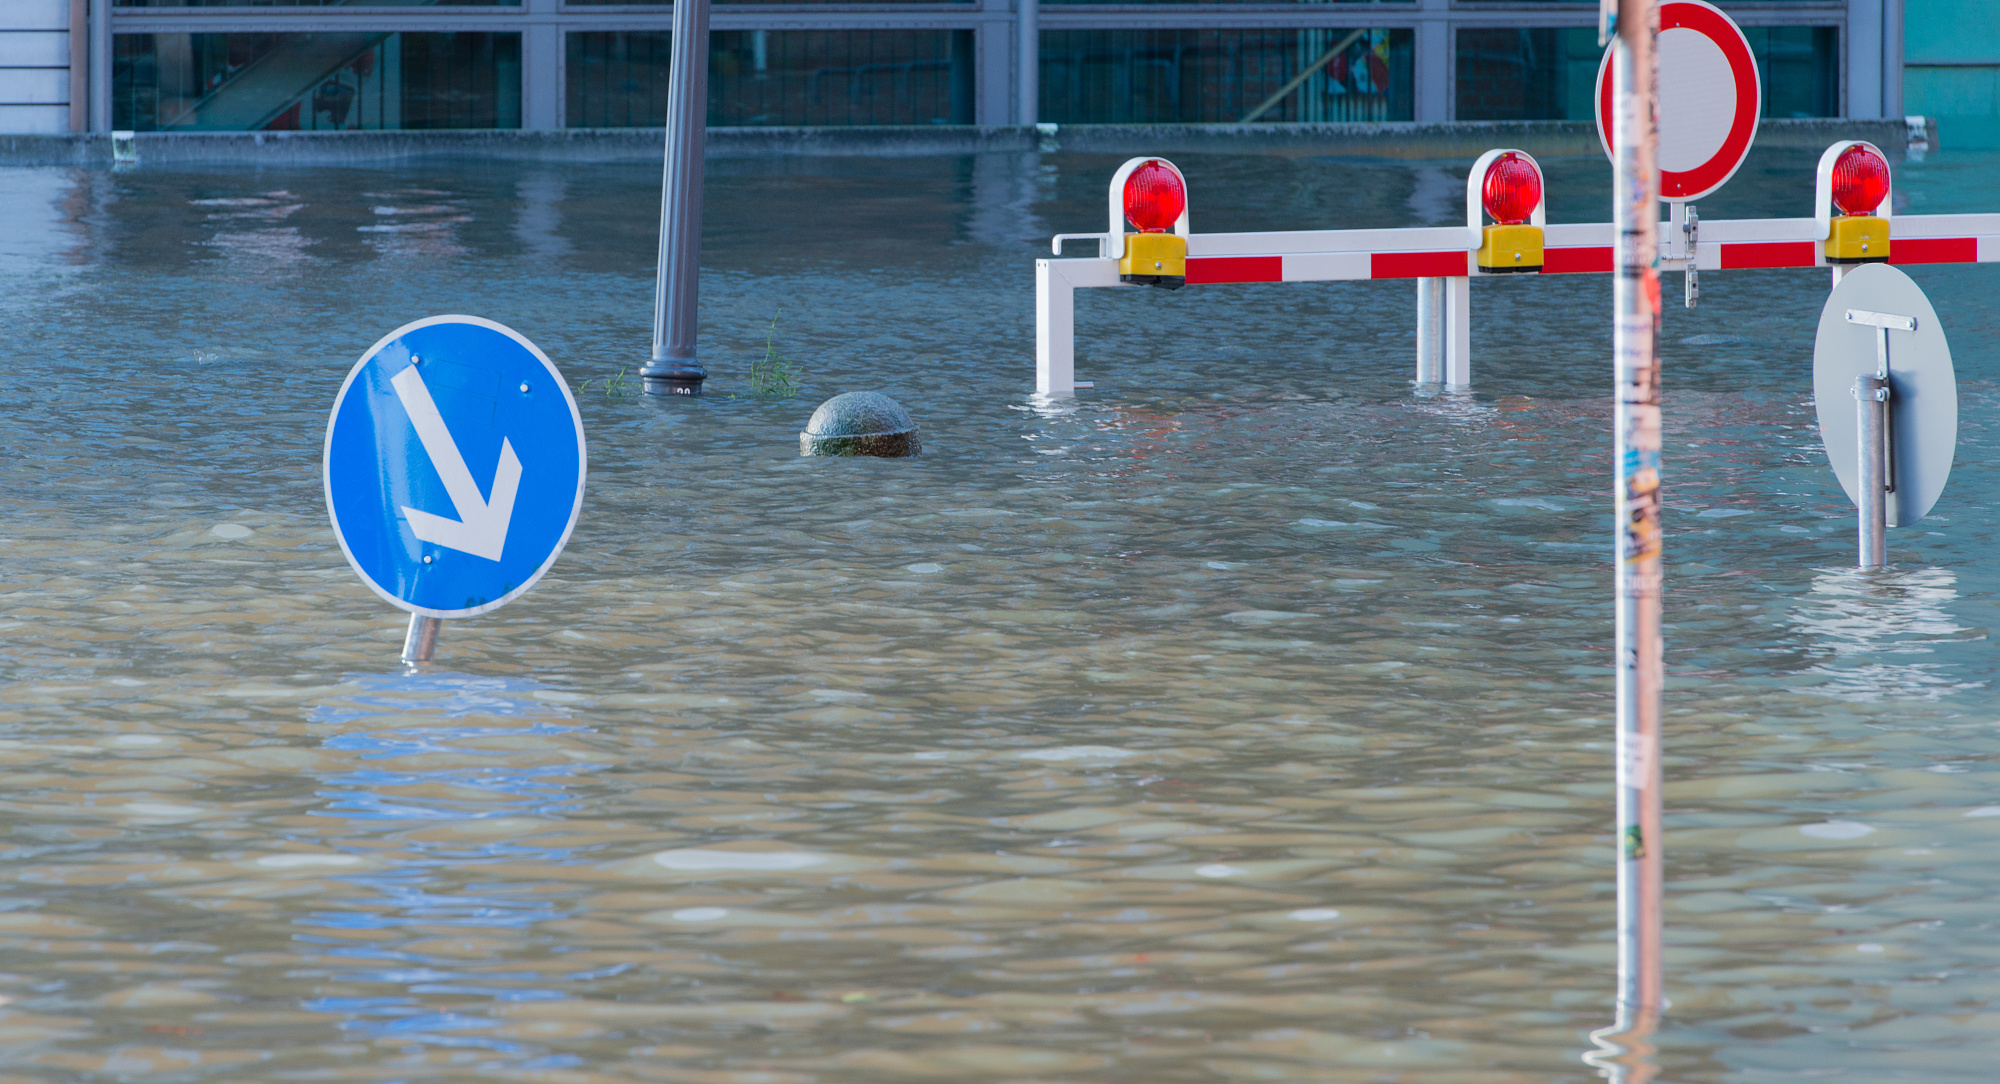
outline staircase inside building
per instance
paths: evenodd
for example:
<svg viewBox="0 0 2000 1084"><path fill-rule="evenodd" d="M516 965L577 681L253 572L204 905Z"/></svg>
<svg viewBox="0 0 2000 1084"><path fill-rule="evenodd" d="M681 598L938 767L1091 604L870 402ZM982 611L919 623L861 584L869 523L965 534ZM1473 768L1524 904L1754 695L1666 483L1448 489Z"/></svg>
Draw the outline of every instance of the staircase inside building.
<svg viewBox="0 0 2000 1084"><path fill-rule="evenodd" d="M346 33L283 34L273 49L223 79L190 108L160 125L163 130L252 131L298 125L278 123L298 109L312 106L300 104L336 72L353 63L392 35L384 32ZM423 0L431 5L439 0Z"/></svg>

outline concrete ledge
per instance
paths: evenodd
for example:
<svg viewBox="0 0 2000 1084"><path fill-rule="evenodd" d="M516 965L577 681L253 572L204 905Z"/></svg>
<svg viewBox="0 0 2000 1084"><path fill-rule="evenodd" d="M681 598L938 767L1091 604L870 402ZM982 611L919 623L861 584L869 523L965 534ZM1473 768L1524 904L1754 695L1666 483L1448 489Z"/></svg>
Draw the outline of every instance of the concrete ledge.
<svg viewBox="0 0 2000 1084"><path fill-rule="evenodd" d="M1149 125L1064 125L1051 136L1026 127L939 126L714 128L708 134L709 158L800 156L910 157L1041 150L1107 154L1248 153L1442 159L1468 158L1500 145L1549 156L1598 154L1600 150L1593 123L1531 122ZM379 167L419 161L655 162L660 158L665 135L661 129L194 133L141 133L134 140L141 168L184 168L214 165ZM1902 121L1768 120L1759 127L1758 147L1816 149L1843 137L1867 139L1893 151L1903 148L1906 129ZM100 134L0 135L0 165L110 166L110 137Z"/></svg>

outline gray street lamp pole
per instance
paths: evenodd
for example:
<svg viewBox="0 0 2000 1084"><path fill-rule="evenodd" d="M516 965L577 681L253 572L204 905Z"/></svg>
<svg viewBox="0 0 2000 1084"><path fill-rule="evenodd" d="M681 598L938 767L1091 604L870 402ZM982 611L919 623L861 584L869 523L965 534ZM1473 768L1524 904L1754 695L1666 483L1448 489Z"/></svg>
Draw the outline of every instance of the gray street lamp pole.
<svg viewBox="0 0 2000 1084"><path fill-rule="evenodd" d="M674 5L664 166L661 226L651 358L639 371L646 392L698 396L707 373L697 357L698 280L700 257L706 114L709 0L680 0Z"/></svg>

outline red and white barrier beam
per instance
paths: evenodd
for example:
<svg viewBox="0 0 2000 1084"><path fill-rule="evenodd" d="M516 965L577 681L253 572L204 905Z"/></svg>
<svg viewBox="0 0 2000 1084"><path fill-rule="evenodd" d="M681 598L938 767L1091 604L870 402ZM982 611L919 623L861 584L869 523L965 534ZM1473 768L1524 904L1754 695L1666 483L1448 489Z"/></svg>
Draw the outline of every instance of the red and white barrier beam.
<svg viewBox="0 0 2000 1084"><path fill-rule="evenodd" d="M1615 262L1611 223L1546 224L1540 166L1524 152L1500 148L1481 157L1468 175L1466 226L1202 234L1190 231L1184 177L1164 158L1134 158L1111 179L1107 233L1057 235L1052 246L1059 257L1065 241L1094 240L1100 248L1097 257L1037 260L1037 391L1050 396L1074 391L1074 290L1144 284L1159 287L1397 279L1418 280L1418 382L1470 384L1470 279L1513 274L1610 274ZM1719 271L1832 266L1836 277L1866 251L1868 224L1880 220L1885 243L1891 198L1886 162L1874 145L1844 140L1829 147L1817 170L1814 217L1700 221L1698 231L1682 231L1677 217L1661 227L1660 271ZM1896 215L1887 263L1902 265L2000 262L2000 214Z"/></svg>
<svg viewBox="0 0 2000 1084"><path fill-rule="evenodd" d="M1454 226L1412 229L1211 234L1188 236L1187 285L1397 279L1485 275L1472 265L1473 253L1464 248L1465 232ZM1827 267L1820 248L1819 225L1812 217L1783 219L1703 220L1694 265L1701 270ZM1891 265L2000 262L2000 214L1897 216ZM1613 259L1612 226L1608 223L1547 225L1542 274L1611 273ZM1684 270L1689 260L1682 256L1662 258L1661 270Z"/></svg>

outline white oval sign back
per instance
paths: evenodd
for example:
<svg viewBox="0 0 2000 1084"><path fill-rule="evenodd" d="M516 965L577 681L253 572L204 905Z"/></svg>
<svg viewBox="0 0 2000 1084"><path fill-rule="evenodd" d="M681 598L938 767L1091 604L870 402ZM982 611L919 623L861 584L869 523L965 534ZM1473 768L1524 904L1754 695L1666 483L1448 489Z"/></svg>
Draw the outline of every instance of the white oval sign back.
<svg viewBox="0 0 2000 1084"><path fill-rule="evenodd" d="M1878 371L1877 328L1849 321L1848 310L1910 317L1916 321L1915 331L1886 331L1892 394L1890 455L1894 488L1886 504L1889 526L1912 525L1929 512L1943 490L1954 458L1958 412L1954 370L1948 344L1935 312L1918 285L1899 269L1882 264L1867 264L1850 271L1832 291L1819 322L1814 354L1814 395L1820 432L1834 472L1851 501L1858 493L1858 418L1853 389L1857 377Z"/></svg>

